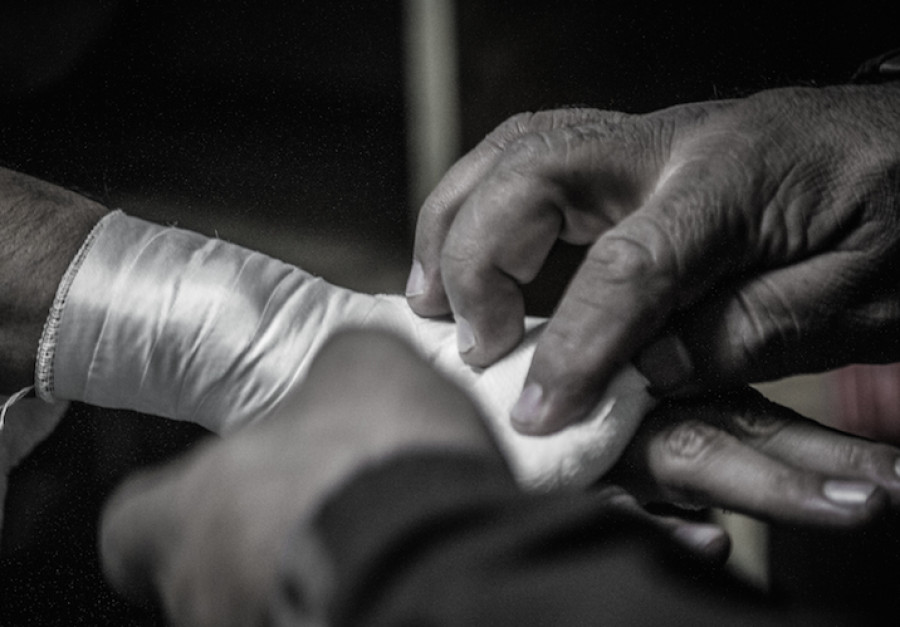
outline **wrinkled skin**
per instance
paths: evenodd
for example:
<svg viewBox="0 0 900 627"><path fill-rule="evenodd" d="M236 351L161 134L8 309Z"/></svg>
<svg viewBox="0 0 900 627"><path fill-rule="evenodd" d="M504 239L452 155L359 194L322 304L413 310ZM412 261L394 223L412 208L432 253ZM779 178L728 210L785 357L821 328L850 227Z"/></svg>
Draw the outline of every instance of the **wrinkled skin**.
<svg viewBox="0 0 900 627"><path fill-rule="evenodd" d="M516 115L499 127L451 169L424 204L417 228L414 263L407 289L410 306L422 316L453 314L459 325L460 352L470 365L485 366L509 351L522 336L522 286L534 279L556 239L589 247L535 352L522 401L512 413L518 430L537 434L555 431L583 416L621 364L633 359L661 393L669 393L711 383L744 383L828 369L851 362L883 363L900 359L900 291L896 286L900 237L900 85L775 89L743 99L682 105L641 116L577 108Z"/></svg>
<svg viewBox="0 0 900 627"><path fill-rule="evenodd" d="M402 342L383 333L351 332L338 335L321 350L304 385L283 415L222 440L216 439L177 462L129 480L110 501L103 515L101 549L105 570L114 585L137 602L157 603L175 625L261 625L284 610L277 562L287 540L323 499L362 467L410 450L454 451L499 456L471 401ZM894 472L900 450L833 432L747 391L716 399L665 402L648 420L600 491L612 507L658 526L675 540L708 560L724 560L730 546L726 533L714 525L648 514L639 504L660 501L700 505L715 503L772 520L851 528L863 525L900 498L900 477ZM313 598L328 582L304 581L306 598ZM321 576L329 569L318 563L300 569Z"/></svg>

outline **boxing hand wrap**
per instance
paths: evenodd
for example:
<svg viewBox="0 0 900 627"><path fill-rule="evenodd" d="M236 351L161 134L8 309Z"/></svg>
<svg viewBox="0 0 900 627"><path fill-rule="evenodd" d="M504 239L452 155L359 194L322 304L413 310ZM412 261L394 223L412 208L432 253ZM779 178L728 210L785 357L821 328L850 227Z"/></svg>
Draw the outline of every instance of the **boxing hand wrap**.
<svg viewBox="0 0 900 627"><path fill-rule="evenodd" d="M195 233L153 224L115 212L104 218L85 243L61 285L39 349L36 385L41 398L77 400L104 407L123 408L199 424L214 432L227 433L272 414L290 391L301 384L310 362L325 339L344 326L388 328L416 346L430 362L469 391L479 405L517 477L526 486L588 485L613 464L653 402L643 377L630 366L617 377L593 414L586 420L551 436L527 437L513 431L508 414L521 389L542 321L529 318L527 338L514 352L490 368L476 371L464 364L457 353L455 328L452 322L422 319L413 314L401 296L359 294L330 284L299 269L256 252Z"/></svg>
<svg viewBox="0 0 900 627"><path fill-rule="evenodd" d="M57 300L63 302L53 342L48 324L38 353L37 393L46 400L57 398L80 401L104 407L125 408L199 424L220 434L266 416L291 387L299 382L318 346L343 317L360 319L372 308L371 298L334 287L295 268L255 252L185 230L163 227L115 212L105 217L86 242L87 249L68 286L61 284Z"/></svg>

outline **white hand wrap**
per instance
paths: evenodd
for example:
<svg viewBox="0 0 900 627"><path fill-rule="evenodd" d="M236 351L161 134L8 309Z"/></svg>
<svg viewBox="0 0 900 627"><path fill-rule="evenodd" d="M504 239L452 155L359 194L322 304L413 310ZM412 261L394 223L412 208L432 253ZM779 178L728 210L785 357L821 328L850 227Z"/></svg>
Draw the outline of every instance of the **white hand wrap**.
<svg viewBox="0 0 900 627"><path fill-rule="evenodd" d="M104 407L123 408L198 423L215 432L226 433L270 415L287 393L302 382L309 364L325 339L342 326L389 328L414 344L429 360L469 391L477 400L519 480L528 487L583 486L593 482L613 464L653 402L645 380L633 367L623 370L589 419L549 437L528 437L517 434L509 424L508 414L522 387L541 321L529 318L527 339L510 355L485 371L472 370L458 357L454 325L450 322L421 319L411 312L401 296L369 296L336 287L297 268L252 251L191 232L159 226L116 212L106 217L94 231L61 286L39 350L37 384L41 398L77 400Z"/></svg>

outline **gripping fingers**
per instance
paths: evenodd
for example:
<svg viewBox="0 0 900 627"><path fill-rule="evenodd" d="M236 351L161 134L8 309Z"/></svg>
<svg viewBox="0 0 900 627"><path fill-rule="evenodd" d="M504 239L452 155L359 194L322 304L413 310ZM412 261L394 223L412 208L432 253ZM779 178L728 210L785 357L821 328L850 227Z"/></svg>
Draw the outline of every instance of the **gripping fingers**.
<svg viewBox="0 0 900 627"><path fill-rule="evenodd" d="M520 285L534 279L558 235L562 222L554 187L540 178L517 179L497 176L492 187L478 189L461 210L454 228L448 237L441 259L445 287L459 330L459 351L465 362L477 366L486 366L500 358L520 341L523 333L524 306Z"/></svg>
<svg viewBox="0 0 900 627"><path fill-rule="evenodd" d="M632 352L650 337L664 322L671 308L677 283L673 274L666 271L653 251L630 237L609 236L612 231L598 241L575 276L556 312L538 342L523 394L512 413L513 425L522 433L541 434L554 432L580 419L593 407L608 382L630 357Z"/></svg>
<svg viewBox="0 0 900 627"><path fill-rule="evenodd" d="M450 313L450 306L445 294L442 281L441 253L456 216L469 196L488 175L510 146L522 137L532 134L601 120L611 123L624 117L624 114L580 108L574 108L519 114L511 117L493 131L476 147L454 164L425 201L417 221L413 263L407 284L406 293L411 308L421 316L438 316Z"/></svg>
<svg viewBox="0 0 900 627"><path fill-rule="evenodd" d="M638 448L659 495L665 500L723 507L768 520L793 523L847 527L870 521L888 506L888 492L866 472L846 473L829 471L842 465L809 464L806 455L780 457L793 438L801 437L798 432L785 439L779 434L792 433L791 425L784 425L779 417L761 416L754 427L732 428L738 422L749 423L746 413L735 415L720 407L689 408L691 418L684 418L686 406L669 405L652 419L651 433ZM818 440L819 434L807 431L808 436ZM822 450L828 449L827 441L821 441Z"/></svg>
<svg viewBox="0 0 900 627"><path fill-rule="evenodd" d="M642 507L635 497L618 486L599 484L597 488L596 497L606 500L608 504L628 513L656 528L679 544L699 557L712 561L724 562L730 551L731 542L729 536L723 528L716 524L692 521L670 516L652 514Z"/></svg>
<svg viewBox="0 0 900 627"><path fill-rule="evenodd" d="M557 431L585 416L600 397L611 377L672 320L673 313L686 309L706 295L711 288L742 269L746 261L740 252L748 248L748 212L744 190L751 183L733 163L698 151L675 155L654 179L654 185L637 210L622 219L594 243L537 346L521 402L511 416L517 431L537 435Z"/></svg>
<svg viewBox="0 0 900 627"><path fill-rule="evenodd" d="M791 465L829 477L840 478L874 484L885 492L893 505L900 505L900 449L889 445L871 441L830 429L757 395L750 408L730 411L723 418L722 426L746 444L767 455Z"/></svg>
<svg viewBox="0 0 900 627"><path fill-rule="evenodd" d="M460 351L465 362L484 367L505 354L521 338L522 310L520 286L531 281L538 273L557 239L573 244L590 244L637 208L659 174L659 159L654 151L637 149L629 140L653 134L657 129L638 119L620 126L598 125L560 128L524 136L512 144L488 176L469 196L457 214L442 250L441 262L442 280L455 318L462 324ZM618 276L633 268L629 264L622 270L604 261L617 250L607 243L599 248L595 245L580 275L598 266L594 260Z"/></svg>

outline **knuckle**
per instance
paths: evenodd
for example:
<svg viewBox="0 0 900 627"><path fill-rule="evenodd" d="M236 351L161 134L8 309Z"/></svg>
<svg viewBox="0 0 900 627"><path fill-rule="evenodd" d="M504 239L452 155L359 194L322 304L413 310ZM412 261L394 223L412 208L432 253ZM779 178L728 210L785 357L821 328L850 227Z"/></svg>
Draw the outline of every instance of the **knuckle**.
<svg viewBox="0 0 900 627"><path fill-rule="evenodd" d="M504 156L503 166L508 170L518 171L541 161L543 157L554 149L554 142L552 134L548 131L541 130L521 135L511 142Z"/></svg>
<svg viewBox="0 0 900 627"><path fill-rule="evenodd" d="M722 432L710 425L699 420L686 420L665 431L663 435L662 447L667 459L677 462L689 460L693 462L708 456L714 451L722 437Z"/></svg>
<svg viewBox="0 0 900 627"><path fill-rule="evenodd" d="M616 122L628 116L624 113L603 111L585 107L573 107L541 110L533 112L526 111L512 115L495 128L486 138L487 142L499 150L505 150L509 143L520 137L533 133L602 121Z"/></svg>
<svg viewBox="0 0 900 627"><path fill-rule="evenodd" d="M531 133L532 121L536 114L530 112L521 112L511 116L499 125L485 137L485 143L499 152L503 152L512 141L524 134Z"/></svg>
<svg viewBox="0 0 900 627"><path fill-rule="evenodd" d="M570 127L576 127L588 124L613 125L617 124L629 117L629 114L615 111L606 111L588 107L574 106L565 108L552 109L535 112L529 121L530 129L534 131L542 131Z"/></svg>
<svg viewBox="0 0 900 627"><path fill-rule="evenodd" d="M497 162L492 175L513 197L503 199L505 205L519 198L529 198L531 194L536 194L552 203L558 210L571 205L589 205L590 172L591 167L588 159L583 159L581 148L594 140L592 131L581 126L534 130L519 136L510 142Z"/></svg>
<svg viewBox="0 0 900 627"><path fill-rule="evenodd" d="M645 282L655 277L665 276L662 266L657 262L658 256L652 248L652 242L624 236L608 236L600 239L597 244L590 249L584 261L584 267L591 275L613 284Z"/></svg>
<svg viewBox="0 0 900 627"><path fill-rule="evenodd" d="M684 503L705 503L708 488L717 480L709 471L715 462L716 453L722 448L726 435L712 426L699 420L687 420L660 432L652 443L649 452L649 466L651 474L662 492L668 498Z"/></svg>
<svg viewBox="0 0 900 627"><path fill-rule="evenodd" d="M588 110L580 108L572 108L564 109L553 109L537 111L532 116L530 122L530 128L535 131L543 131L583 123L587 118L586 113Z"/></svg>

